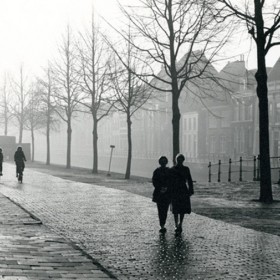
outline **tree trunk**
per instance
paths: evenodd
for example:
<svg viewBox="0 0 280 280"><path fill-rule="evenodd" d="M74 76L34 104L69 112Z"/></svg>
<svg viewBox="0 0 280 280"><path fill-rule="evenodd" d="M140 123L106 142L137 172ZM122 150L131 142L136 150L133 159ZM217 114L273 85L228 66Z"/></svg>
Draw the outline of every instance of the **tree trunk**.
<svg viewBox="0 0 280 280"><path fill-rule="evenodd" d="M5 122L4 126L5 125L4 131L4 135L7 136L8 134L8 115L7 110L5 107ZM6 107L7 106L5 102L5 106Z"/></svg>
<svg viewBox="0 0 280 280"><path fill-rule="evenodd" d="M132 124L130 115L128 113L127 116L127 127L128 131L127 135L128 139L128 151L127 164L126 168L125 179L130 179L131 170L132 152L132 133L131 128Z"/></svg>
<svg viewBox="0 0 280 280"><path fill-rule="evenodd" d="M7 136L8 134L8 124L6 120L5 122L5 126L4 135Z"/></svg>
<svg viewBox="0 0 280 280"><path fill-rule="evenodd" d="M46 136L47 152L46 161L46 165L50 165L50 122L49 117L47 121Z"/></svg>
<svg viewBox="0 0 280 280"><path fill-rule="evenodd" d="M35 147L35 143L34 130L35 129L31 128L31 141L32 145L31 143L32 147L32 152L31 161L34 162Z"/></svg>
<svg viewBox="0 0 280 280"><path fill-rule="evenodd" d="M257 95L259 99L259 136L260 158L260 195L259 199L261 202L270 203L273 201L271 179L270 155L269 144L269 121L268 100L267 77L266 65L265 54L265 45L266 41L264 33L264 24L262 12L262 6L260 0L255 0L255 17L257 37L257 60L258 68L257 72L255 76L257 83Z"/></svg>
<svg viewBox="0 0 280 280"><path fill-rule="evenodd" d="M19 129L19 144L22 144L23 132L23 125L21 121Z"/></svg>
<svg viewBox="0 0 280 280"><path fill-rule="evenodd" d="M176 66L175 43L174 23L172 19L172 1L168 1L168 11L170 38L170 68L172 83L172 120L173 142L173 162L175 166L175 160L176 156L180 151L180 118L181 116L178 101L179 103L180 92L178 86L178 79Z"/></svg>
<svg viewBox="0 0 280 280"><path fill-rule="evenodd" d="M178 90L176 93L176 86L175 89L173 87L172 98L172 120L173 140L173 162L175 165L175 160L176 156L180 151L180 137L179 139L180 133L180 118L181 116L178 103L179 99L179 97Z"/></svg>
<svg viewBox="0 0 280 280"><path fill-rule="evenodd" d="M98 131L97 133L98 122L96 118L96 117L93 116L93 172L91 173L97 174L98 172Z"/></svg>
<svg viewBox="0 0 280 280"><path fill-rule="evenodd" d="M259 131L260 153L260 195L259 199L261 202L270 203L273 201L272 191L271 178L270 154L269 147L269 132L268 109L268 101L266 96L259 99ZM259 85L258 84L257 91L262 90L262 94L264 94L265 90L263 85L260 86L262 89L258 89ZM267 93L267 87L266 90Z"/></svg>
<svg viewBox="0 0 280 280"><path fill-rule="evenodd" d="M72 133L71 122L72 121L68 120L67 125L67 155L66 168L69 169L71 168L71 139Z"/></svg>

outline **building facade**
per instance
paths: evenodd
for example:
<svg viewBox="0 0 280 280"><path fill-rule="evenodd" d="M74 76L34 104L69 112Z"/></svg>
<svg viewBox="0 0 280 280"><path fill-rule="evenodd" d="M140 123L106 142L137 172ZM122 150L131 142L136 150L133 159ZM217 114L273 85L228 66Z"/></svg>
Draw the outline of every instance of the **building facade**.
<svg viewBox="0 0 280 280"><path fill-rule="evenodd" d="M180 101L181 120L180 135L180 151L186 155L188 162L206 162L219 160L237 159L241 157L251 157L258 154L259 144L258 100L256 94L256 85L253 71L246 69L244 59L228 63L219 73L212 66L211 70L218 80L219 86L213 85L213 81L205 79L204 85L195 86L189 83L181 94ZM166 155L171 163L172 155L172 125L171 94L158 92L155 98L136 112L132 119L132 175L149 176L157 164L158 158L162 155ZM111 172L125 172L127 152L127 127L125 115L118 112L114 112L99 123L98 132L99 169L104 170L108 168L110 153L110 145L114 145L113 158ZM73 120L72 165L88 168L92 168L92 124L91 115L81 114ZM269 69L268 82L269 98L271 156L280 156L280 61L279 59L272 69ZM62 122L60 126L51 136L51 163L66 164L66 127ZM35 160L45 162L45 134L36 133Z"/></svg>

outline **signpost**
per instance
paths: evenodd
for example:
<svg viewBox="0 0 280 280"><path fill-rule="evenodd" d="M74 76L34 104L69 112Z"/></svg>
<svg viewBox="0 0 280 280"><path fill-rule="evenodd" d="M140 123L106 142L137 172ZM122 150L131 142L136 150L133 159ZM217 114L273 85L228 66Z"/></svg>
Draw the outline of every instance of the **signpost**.
<svg viewBox="0 0 280 280"><path fill-rule="evenodd" d="M109 164L109 168L108 171L107 176L111 176L110 171L111 167L111 163L112 159L113 150L115 147L115 145L110 145L111 151Z"/></svg>

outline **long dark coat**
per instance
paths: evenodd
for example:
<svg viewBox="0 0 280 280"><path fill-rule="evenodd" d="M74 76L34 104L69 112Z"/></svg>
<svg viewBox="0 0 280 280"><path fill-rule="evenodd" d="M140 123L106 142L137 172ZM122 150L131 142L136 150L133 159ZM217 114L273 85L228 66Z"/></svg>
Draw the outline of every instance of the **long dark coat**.
<svg viewBox="0 0 280 280"><path fill-rule="evenodd" d="M14 161L17 163L22 163L27 160L26 159L24 152L22 151L17 150L14 155Z"/></svg>
<svg viewBox="0 0 280 280"><path fill-rule="evenodd" d="M170 188L170 169L167 167L159 167L153 172L152 181L154 188L153 196L152 201L158 203L170 203L171 199Z"/></svg>
<svg viewBox="0 0 280 280"><path fill-rule="evenodd" d="M172 201L171 199L172 213L175 214L190 214L191 212L191 204L190 197L194 192L193 185L193 181L191 175L190 170L187 166L181 165L177 165L171 168L172 182Z"/></svg>

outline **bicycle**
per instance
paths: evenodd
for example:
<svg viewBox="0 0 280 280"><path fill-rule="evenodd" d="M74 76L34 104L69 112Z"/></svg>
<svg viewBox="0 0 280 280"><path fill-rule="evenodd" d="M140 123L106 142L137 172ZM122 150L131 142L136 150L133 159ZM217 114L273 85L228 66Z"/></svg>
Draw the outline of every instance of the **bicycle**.
<svg viewBox="0 0 280 280"><path fill-rule="evenodd" d="M23 165L21 164L17 164L17 172L18 182L22 183L23 179Z"/></svg>

